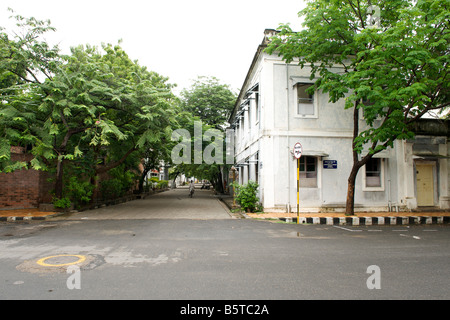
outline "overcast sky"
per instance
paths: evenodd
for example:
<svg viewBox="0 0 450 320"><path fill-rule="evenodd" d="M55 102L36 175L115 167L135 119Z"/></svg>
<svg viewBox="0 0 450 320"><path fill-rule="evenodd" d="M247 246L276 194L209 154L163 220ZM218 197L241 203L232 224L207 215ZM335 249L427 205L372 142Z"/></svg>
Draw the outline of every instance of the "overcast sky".
<svg viewBox="0 0 450 320"><path fill-rule="evenodd" d="M6 8L11 7L16 13L26 17L33 17L43 20L49 19L57 31L46 38L52 43L59 43L63 53L68 53L70 47L81 44L100 45L105 42L115 44L122 38L122 46L132 60L138 60L140 64L169 78L169 82L178 84L177 92L191 85L191 81L199 76L215 76L222 82L231 86L236 92L240 89L257 48L263 38L263 31L267 28L276 29L280 23L290 23L294 30L299 30L301 25L298 13L304 6L303 0L230 0L226 1L210 0L174 0L170 1L114 0L81 0L73 1L51 0L0 0L0 26L10 28L11 19L8 19L11 14Z"/></svg>

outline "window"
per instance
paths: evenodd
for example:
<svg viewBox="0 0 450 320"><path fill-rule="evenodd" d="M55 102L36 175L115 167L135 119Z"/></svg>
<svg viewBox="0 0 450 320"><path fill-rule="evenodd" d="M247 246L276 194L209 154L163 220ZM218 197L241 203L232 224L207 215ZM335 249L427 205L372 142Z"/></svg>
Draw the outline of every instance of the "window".
<svg viewBox="0 0 450 320"><path fill-rule="evenodd" d="M297 111L298 115L305 116L313 116L315 113L314 99L314 95L307 93L307 89L314 85L310 84L307 84L299 83L301 84L297 84L297 89L298 107Z"/></svg>
<svg viewBox="0 0 450 320"><path fill-rule="evenodd" d="M256 124L259 120L260 114L260 105L259 105L260 103L259 92L255 92L255 110Z"/></svg>
<svg viewBox="0 0 450 320"><path fill-rule="evenodd" d="M257 123L259 119L259 84L255 84L246 92L245 97L245 102L243 103L247 104L248 108L249 128Z"/></svg>
<svg viewBox="0 0 450 320"><path fill-rule="evenodd" d="M248 123L248 128L246 129L250 130L251 129L252 121L252 110L251 105L249 102L246 107L247 113L248 111L247 115Z"/></svg>
<svg viewBox="0 0 450 320"><path fill-rule="evenodd" d="M245 160L244 167L245 180L245 184L246 184L251 180L250 173L249 158L248 156Z"/></svg>
<svg viewBox="0 0 450 320"><path fill-rule="evenodd" d="M241 140L240 141L242 142L244 137L245 131L245 118L243 113L240 117L240 136Z"/></svg>
<svg viewBox="0 0 450 320"><path fill-rule="evenodd" d="M240 132L239 119L236 123L236 125L234 131L232 135L232 137L234 140L234 147L237 147L240 140L239 139Z"/></svg>
<svg viewBox="0 0 450 320"><path fill-rule="evenodd" d="M366 179L366 187L381 187L381 159L376 159L372 158L366 165L366 169L365 173Z"/></svg>
<svg viewBox="0 0 450 320"><path fill-rule="evenodd" d="M382 158L373 158L368 161L364 167L363 184L363 191L384 191L384 162Z"/></svg>
<svg viewBox="0 0 450 320"><path fill-rule="evenodd" d="M259 155L260 154L256 153L255 158L255 182L258 183L259 183Z"/></svg>
<svg viewBox="0 0 450 320"><path fill-rule="evenodd" d="M305 156L300 158L300 187L317 187L317 158L315 157Z"/></svg>

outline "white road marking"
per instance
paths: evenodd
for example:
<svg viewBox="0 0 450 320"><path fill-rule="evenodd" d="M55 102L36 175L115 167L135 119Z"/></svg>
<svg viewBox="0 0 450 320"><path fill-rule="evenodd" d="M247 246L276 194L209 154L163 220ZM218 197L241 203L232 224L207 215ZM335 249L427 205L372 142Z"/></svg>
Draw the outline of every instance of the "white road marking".
<svg viewBox="0 0 450 320"><path fill-rule="evenodd" d="M399 234L400 236L407 237L412 237L414 239L422 239L420 237L416 236L411 236L403 234Z"/></svg>
<svg viewBox="0 0 450 320"><path fill-rule="evenodd" d="M338 226L333 226L336 228L342 229L350 232L362 232L362 230L355 229L355 230L350 229Z"/></svg>

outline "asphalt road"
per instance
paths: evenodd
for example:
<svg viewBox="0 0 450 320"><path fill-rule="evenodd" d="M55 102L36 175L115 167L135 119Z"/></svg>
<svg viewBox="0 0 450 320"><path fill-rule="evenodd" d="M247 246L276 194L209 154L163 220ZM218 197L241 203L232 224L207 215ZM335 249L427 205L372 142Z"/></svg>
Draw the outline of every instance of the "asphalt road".
<svg viewBox="0 0 450 320"><path fill-rule="evenodd" d="M206 299L227 300L299 300L326 299L365 300L394 299L408 300L423 299L437 300L450 298L450 227L442 225L346 227L321 225L301 225L232 218L217 200L205 194L205 198L175 200L165 204L168 212L177 211L181 202L184 211L191 215L163 217L158 198L153 198L154 215L148 212L146 218L141 203L152 204L152 199L128 205L128 209L138 206L141 218L125 219L116 212L126 209L126 205L85 212L52 221L0 223L0 300L45 299L135 299L202 300ZM203 205L205 216L199 215L195 207ZM68 273L69 266L75 268Z"/></svg>

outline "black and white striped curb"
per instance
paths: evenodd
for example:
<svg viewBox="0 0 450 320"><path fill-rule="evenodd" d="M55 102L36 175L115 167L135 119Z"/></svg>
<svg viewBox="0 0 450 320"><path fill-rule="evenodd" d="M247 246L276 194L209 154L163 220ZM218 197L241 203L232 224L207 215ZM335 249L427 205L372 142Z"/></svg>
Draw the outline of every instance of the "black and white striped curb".
<svg viewBox="0 0 450 320"><path fill-rule="evenodd" d="M299 224L311 224L334 225L401 225L424 224L445 224L450 223L450 216L418 216L396 217L388 216L390 217L299 217ZM288 217L277 219L287 222L292 222L297 223L297 218Z"/></svg>
<svg viewBox="0 0 450 320"><path fill-rule="evenodd" d="M14 216L0 217L0 221L14 222L15 221L22 221L41 220L45 220L48 218L54 217L64 214L62 213L54 213L56 214L51 214L44 216Z"/></svg>
<svg viewBox="0 0 450 320"><path fill-rule="evenodd" d="M0 221L14 222L15 221L23 221L40 220L44 220L49 216L45 216L33 217L34 216L28 217L21 217L10 216L6 217L0 217Z"/></svg>

